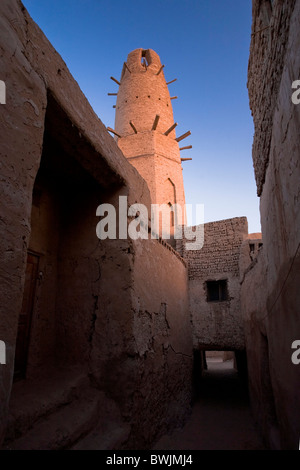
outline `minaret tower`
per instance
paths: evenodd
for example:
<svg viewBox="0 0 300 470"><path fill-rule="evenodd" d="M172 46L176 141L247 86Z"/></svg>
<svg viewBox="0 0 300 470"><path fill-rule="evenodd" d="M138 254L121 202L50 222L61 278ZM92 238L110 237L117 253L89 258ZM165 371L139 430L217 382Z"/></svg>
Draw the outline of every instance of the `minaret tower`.
<svg viewBox="0 0 300 470"><path fill-rule="evenodd" d="M150 190L152 204L166 204L170 207L176 204L182 207L185 222L185 199L182 170L182 160L180 156L180 149L178 143L190 134L190 131L177 138L175 132L176 124L173 117L172 100L177 97L170 97L168 85L173 82L166 83L162 65L159 57L153 50L136 49L129 54L126 63L124 63L120 82L111 77L119 86L118 93L110 93L117 96L115 122L115 129L108 128L116 137L118 145L131 164L135 167L147 183Z"/></svg>

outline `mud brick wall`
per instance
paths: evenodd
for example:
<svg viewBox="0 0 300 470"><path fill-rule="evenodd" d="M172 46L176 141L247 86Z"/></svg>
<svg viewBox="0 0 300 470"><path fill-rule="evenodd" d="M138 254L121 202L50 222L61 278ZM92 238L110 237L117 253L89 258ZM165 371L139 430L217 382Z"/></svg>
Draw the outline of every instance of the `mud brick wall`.
<svg viewBox="0 0 300 470"><path fill-rule="evenodd" d="M277 99L284 63L284 55L288 39L291 15L295 4L295 0L281 1L273 2L273 8L270 0L255 0L253 3L253 18L251 40L251 50L248 69L248 85L250 104L254 122L255 132L253 146L253 161L257 186L257 192L260 197L264 183L265 181L266 171L269 161L269 156L272 134L273 117Z"/></svg>
<svg viewBox="0 0 300 470"><path fill-rule="evenodd" d="M244 343L243 325L240 307L239 262L241 244L248 234L248 226L246 217L242 217L209 223L204 225L204 244L202 249L197 251L187 250L181 245L181 254L188 263L189 279L190 309L193 327L194 348L207 349L244 349ZM220 281L227 280L227 300L211 302L207 300L207 281Z"/></svg>
<svg viewBox="0 0 300 470"><path fill-rule="evenodd" d="M242 287L241 299L245 325L250 391L254 415L266 442L273 449L298 449L300 430L300 368L291 361L292 341L300 339L300 287L300 213L299 209L300 187L300 143L299 136L300 106L292 103L292 82L300 79L300 0L278 0L273 2L273 9L269 10L267 29L252 36L250 52L248 85L250 101L255 127L253 158L260 198L263 249L259 253L258 260L246 274ZM267 2L254 0L253 5L253 33L262 26L261 19L266 12Z"/></svg>
<svg viewBox="0 0 300 470"><path fill-rule="evenodd" d="M0 230L0 254L2 262L0 269L0 339L7 344L7 363L0 366L0 444L5 434L10 410L19 317L25 286L27 251L33 251L40 259L40 273L34 293L26 381L38 380L46 372L75 368L99 397L99 411L103 405L103 395L114 401L129 429L128 445L144 448L149 447L156 435L180 424L190 407L192 356L192 343L188 311L187 272L185 265L172 250L155 240L145 240L144 246L137 240L99 240L96 235L96 210L99 203L112 203L117 209L119 196L127 196L129 206L138 201L150 207L150 194L146 183L125 157L89 104L64 62L18 0L1 0L0 5L0 48L1 52L0 75L7 87L7 104L0 107L1 159L0 195L1 205ZM37 389L32 387L32 404L37 401ZM49 427L49 443L53 436Z"/></svg>

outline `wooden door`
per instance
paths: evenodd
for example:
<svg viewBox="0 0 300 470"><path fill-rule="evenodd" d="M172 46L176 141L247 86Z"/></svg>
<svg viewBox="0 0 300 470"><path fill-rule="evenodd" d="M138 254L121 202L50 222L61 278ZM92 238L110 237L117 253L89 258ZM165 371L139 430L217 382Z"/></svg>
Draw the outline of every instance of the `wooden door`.
<svg viewBox="0 0 300 470"><path fill-rule="evenodd" d="M25 378L26 372L30 335L30 332L33 308L34 305L35 289L38 271L39 256L29 253L28 252L24 291L21 311L19 317L15 356L15 365L14 378L17 379Z"/></svg>

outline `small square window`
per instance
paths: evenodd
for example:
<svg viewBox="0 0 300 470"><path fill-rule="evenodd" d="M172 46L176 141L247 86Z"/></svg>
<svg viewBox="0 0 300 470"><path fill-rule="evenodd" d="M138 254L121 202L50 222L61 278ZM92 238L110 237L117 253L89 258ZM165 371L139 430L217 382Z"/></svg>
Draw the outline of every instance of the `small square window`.
<svg viewBox="0 0 300 470"><path fill-rule="evenodd" d="M228 300L228 295L227 280L221 280L217 281L207 281L206 283L207 295L207 302L217 302L224 301Z"/></svg>

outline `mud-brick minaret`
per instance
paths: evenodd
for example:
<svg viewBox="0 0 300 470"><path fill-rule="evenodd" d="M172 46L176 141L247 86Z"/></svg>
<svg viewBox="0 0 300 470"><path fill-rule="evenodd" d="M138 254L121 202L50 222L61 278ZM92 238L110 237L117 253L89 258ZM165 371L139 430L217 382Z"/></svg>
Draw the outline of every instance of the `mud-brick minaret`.
<svg viewBox="0 0 300 470"><path fill-rule="evenodd" d="M172 100L176 97L170 97L168 86L166 82L162 65L159 57L153 50L136 49L129 54L127 60L123 67L120 82L111 77L119 86L116 105L115 130L110 129L116 136L118 144L123 153L146 181L149 187L153 204L167 204L171 206L176 203L184 208L185 199L180 151L178 143L190 134L190 131L176 139L175 129L177 125L173 119Z"/></svg>

